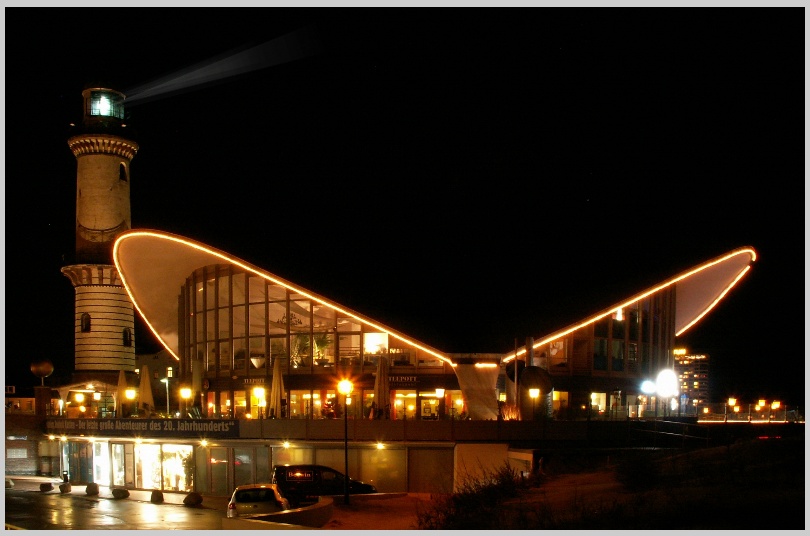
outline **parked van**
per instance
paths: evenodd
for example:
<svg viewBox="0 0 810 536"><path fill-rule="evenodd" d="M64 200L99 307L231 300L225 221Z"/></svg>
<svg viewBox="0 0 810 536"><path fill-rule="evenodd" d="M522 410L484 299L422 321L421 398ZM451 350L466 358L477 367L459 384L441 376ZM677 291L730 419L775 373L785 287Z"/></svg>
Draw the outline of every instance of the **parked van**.
<svg viewBox="0 0 810 536"><path fill-rule="evenodd" d="M304 464L302 465L277 465L273 467L272 482L277 485L283 496L288 499L293 508L298 507L305 503L315 503L320 495L343 495L345 491L345 479L344 474L330 467L321 465ZM377 489L373 485L349 478L349 494L361 494L376 493Z"/></svg>

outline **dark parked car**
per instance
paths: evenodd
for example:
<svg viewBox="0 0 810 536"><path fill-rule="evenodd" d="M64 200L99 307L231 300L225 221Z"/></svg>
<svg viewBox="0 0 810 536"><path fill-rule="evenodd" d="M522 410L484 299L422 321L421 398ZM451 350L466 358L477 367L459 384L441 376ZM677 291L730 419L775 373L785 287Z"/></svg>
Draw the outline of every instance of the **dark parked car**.
<svg viewBox="0 0 810 536"><path fill-rule="evenodd" d="M289 500L292 507L297 507L305 503L312 503L318 501L318 496L327 495L341 495L345 493L345 479L344 474L328 466L307 464L300 464L296 465L276 465L273 469L272 482L277 485L283 496ZM373 485L349 478L349 494L361 494L376 493L377 489Z"/></svg>

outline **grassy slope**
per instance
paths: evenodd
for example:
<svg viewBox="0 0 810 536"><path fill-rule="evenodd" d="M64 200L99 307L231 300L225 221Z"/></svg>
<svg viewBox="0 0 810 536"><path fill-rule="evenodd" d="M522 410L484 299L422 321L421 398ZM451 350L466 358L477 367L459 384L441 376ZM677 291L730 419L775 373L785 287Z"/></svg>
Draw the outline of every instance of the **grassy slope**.
<svg viewBox="0 0 810 536"><path fill-rule="evenodd" d="M619 457L614 453L609 467L598 468L575 457L547 465L546 474L527 486L510 484L508 476L515 473L508 467L493 475L489 483L468 483L462 491L451 497L436 497L429 508L419 513L419 529L623 529L705 529L722 530L739 529L804 530L805 524L804 439L742 440L729 446L686 451L625 451ZM573 487L563 494L553 488L564 482Z"/></svg>

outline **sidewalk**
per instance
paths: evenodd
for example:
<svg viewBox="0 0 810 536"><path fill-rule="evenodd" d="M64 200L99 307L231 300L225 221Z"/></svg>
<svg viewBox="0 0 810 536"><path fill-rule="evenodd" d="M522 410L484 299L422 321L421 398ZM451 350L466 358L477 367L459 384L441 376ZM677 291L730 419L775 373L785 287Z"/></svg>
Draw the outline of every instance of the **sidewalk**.
<svg viewBox="0 0 810 536"><path fill-rule="evenodd" d="M53 484L53 490L42 493L60 494L59 485L63 483L62 479L57 477L26 475L6 475L6 489L41 492L40 485L44 483L49 483ZM117 500L112 495L111 489L107 486L99 485L99 494L94 496L86 494L87 484L72 484L70 493L74 496L78 496L93 500L103 499L108 500ZM197 508L220 510L224 513L227 511L228 497L216 497L204 495L202 503ZM184 506L183 501L188 494L184 492L163 492L163 504ZM152 490L135 490L129 489L130 496L126 500L134 500L144 502L151 502ZM8 483L9 479L14 483L13 487L9 488Z"/></svg>

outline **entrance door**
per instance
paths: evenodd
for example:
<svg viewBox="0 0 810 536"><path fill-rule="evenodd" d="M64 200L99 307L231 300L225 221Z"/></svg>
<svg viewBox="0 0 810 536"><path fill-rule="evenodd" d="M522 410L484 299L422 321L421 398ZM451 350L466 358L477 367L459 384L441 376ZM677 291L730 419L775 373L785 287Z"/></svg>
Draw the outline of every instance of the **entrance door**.
<svg viewBox="0 0 810 536"><path fill-rule="evenodd" d="M93 483L93 454L92 443L82 442L68 442L68 463L69 481L76 484Z"/></svg>
<svg viewBox="0 0 810 536"><path fill-rule="evenodd" d="M211 492L215 495L226 496L234 489L230 482L228 471L228 449L224 447L211 447L210 452L211 482Z"/></svg>

